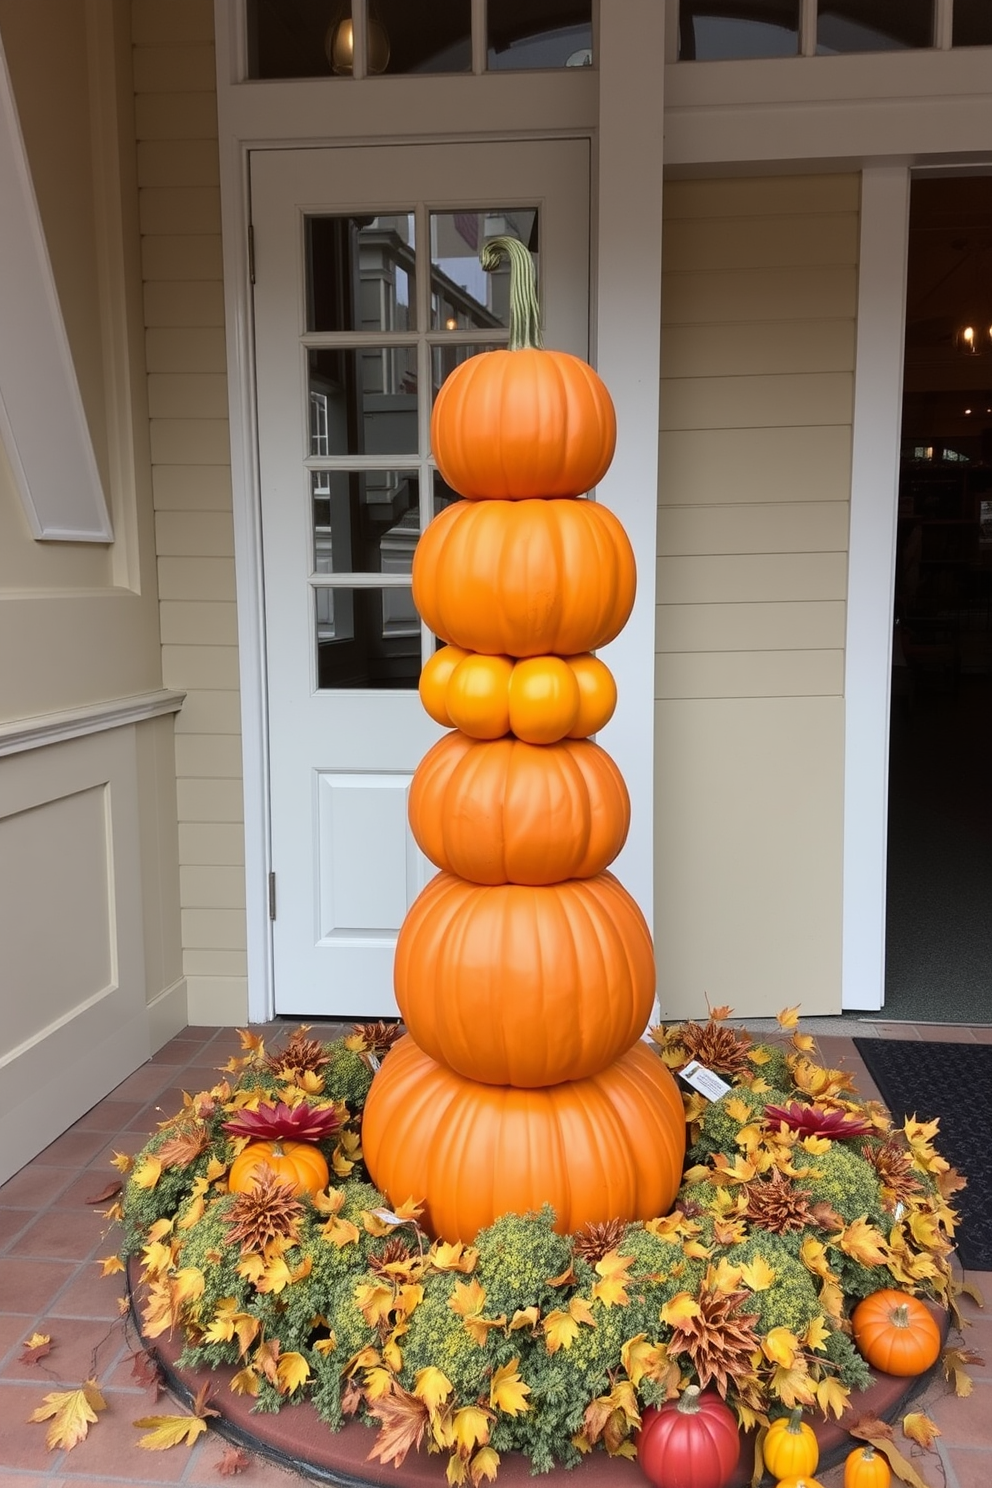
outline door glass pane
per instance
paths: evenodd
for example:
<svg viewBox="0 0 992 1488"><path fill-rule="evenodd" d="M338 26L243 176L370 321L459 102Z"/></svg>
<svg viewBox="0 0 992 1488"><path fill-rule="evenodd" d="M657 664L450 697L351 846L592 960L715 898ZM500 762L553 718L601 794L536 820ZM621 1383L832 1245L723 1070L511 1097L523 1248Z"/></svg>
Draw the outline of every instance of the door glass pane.
<svg viewBox="0 0 992 1488"><path fill-rule="evenodd" d="M471 0L432 0L429 5L410 4L410 0L372 0L370 19L381 30L381 35L370 32L370 61L377 59L371 55L375 44L381 56L385 45L389 57L384 67L374 70L390 73L443 73L471 71Z"/></svg>
<svg viewBox="0 0 992 1488"><path fill-rule="evenodd" d="M317 658L317 685L320 690L348 688L416 689L421 667L421 624L408 586L390 588L334 587L314 590L314 617Z"/></svg>
<svg viewBox="0 0 992 1488"><path fill-rule="evenodd" d="M418 475L409 471L334 471L311 471L313 526L313 571L319 574L344 573L410 573L414 549L420 528Z"/></svg>
<svg viewBox="0 0 992 1488"><path fill-rule="evenodd" d="M433 506L432 516L436 517L449 505L462 499L444 480L439 471L435 470L432 473L432 484Z"/></svg>
<svg viewBox="0 0 992 1488"><path fill-rule="evenodd" d="M249 78L326 77L331 71L325 48L326 33L334 8L324 0L246 0L246 24Z"/></svg>
<svg viewBox="0 0 992 1488"><path fill-rule="evenodd" d="M925 48L933 45L933 0L820 0L817 27L817 54L836 54L912 48Z"/></svg>
<svg viewBox="0 0 992 1488"><path fill-rule="evenodd" d="M310 456L317 458L347 454L417 455L417 367L415 346L360 348L311 348L308 352L310 412Z"/></svg>
<svg viewBox="0 0 992 1488"><path fill-rule="evenodd" d="M431 347L432 379L432 403L444 381L456 367L473 356L494 349L483 345L473 344L438 344Z"/></svg>
<svg viewBox="0 0 992 1488"><path fill-rule="evenodd" d="M517 70L559 68L569 66L588 66L592 64L592 43L591 0L487 0L487 64L490 70Z"/></svg>
<svg viewBox="0 0 992 1488"><path fill-rule="evenodd" d="M955 0L953 12L953 46L992 45L992 4L987 0Z"/></svg>
<svg viewBox="0 0 992 1488"><path fill-rule="evenodd" d="M431 328L446 330L506 327L509 322L509 266L504 260L493 273L484 272L478 255L486 240L498 236L515 237L529 248L538 271L538 211L534 208L495 208L485 212L432 213L430 219L431 261Z"/></svg>
<svg viewBox="0 0 992 1488"><path fill-rule="evenodd" d="M415 238L413 213L388 216L317 216L306 219L307 279L307 328L308 332L360 331L402 331L415 329Z"/></svg>
<svg viewBox="0 0 992 1488"><path fill-rule="evenodd" d="M681 0L679 12L679 59L703 61L798 55L800 0Z"/></svg>

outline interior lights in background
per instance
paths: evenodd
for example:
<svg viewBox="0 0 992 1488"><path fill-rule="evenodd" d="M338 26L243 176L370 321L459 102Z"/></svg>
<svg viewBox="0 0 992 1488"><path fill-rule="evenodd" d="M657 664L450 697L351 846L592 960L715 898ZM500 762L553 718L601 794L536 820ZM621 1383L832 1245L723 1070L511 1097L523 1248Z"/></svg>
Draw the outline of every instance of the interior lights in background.
<svg viewBox="0 0 992 1488"><path fill-rule="evenodd" d="M354 34L350 5L345 5L328 27L325 37L325 51L333 72L337 75L349 76L353 73L354 57ZM375 13L374 4L370 1L366 13L366 69L369 74L377 75L384 72L389 62L390 48L387 32Z"/></svg>

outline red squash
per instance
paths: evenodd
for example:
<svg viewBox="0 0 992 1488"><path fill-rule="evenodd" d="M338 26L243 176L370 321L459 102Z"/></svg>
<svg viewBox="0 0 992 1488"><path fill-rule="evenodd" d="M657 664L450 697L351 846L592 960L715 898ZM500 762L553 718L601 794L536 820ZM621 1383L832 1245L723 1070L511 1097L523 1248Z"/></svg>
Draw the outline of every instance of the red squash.
<svg viewBox="0 0 992 1488"><path fill-rule="evenodd" d="M671 1401L659 1408L650 1407L644 1412L637 1445L638 1462L650 1482L658 1488L724 1488L735 1471L740 1455L740 1434L735 1415L714 1392L701 1394L697 1386L689 1386L678 1401Z"/></svg>

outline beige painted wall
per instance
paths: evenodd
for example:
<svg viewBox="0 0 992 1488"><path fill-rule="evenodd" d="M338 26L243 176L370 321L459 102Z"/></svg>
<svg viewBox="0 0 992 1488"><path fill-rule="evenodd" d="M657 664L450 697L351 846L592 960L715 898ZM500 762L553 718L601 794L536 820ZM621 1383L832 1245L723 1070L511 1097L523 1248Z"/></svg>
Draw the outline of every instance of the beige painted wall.
<svg viewBox="0 0 992 1488"><path fill-rule="evenodd" d="M142 259L153 481L165 684L188 692L176 731L183 953L191 1023L237 1023L247 1018L244 852L237 633L220 226L212 0L132 0L132 23Z"/></svg>
<svg viewBox="0 0 992 1488"><path fill-rule="evenodd" d="M0 1176L6 1176L116 1084L187 1020L180 940L173 720L170 714L114 728L100 723L100 706L163 691L148 441L134 154L129 5L126 0L0 0L0 28L72 358L116 529L113 545L37 542L31 536L5 451L0 450L0 930L5 968L0 994ZM37 729L64 726L69 714L82 736L39 746ZM60 409L54 404L44 411L56 438Z"/></svg>
<svg viewBox="0 0 992 1488"><path fill-rule="evenodd" d="M859 199L857 175L684 181L666 187L665 212L656 690L656 938L662 1016L705 1015L706 1001L729 1004L742 1016L768 1015L799 1001L808 1015L840 1011L843 776L843 677Z"/></svg>

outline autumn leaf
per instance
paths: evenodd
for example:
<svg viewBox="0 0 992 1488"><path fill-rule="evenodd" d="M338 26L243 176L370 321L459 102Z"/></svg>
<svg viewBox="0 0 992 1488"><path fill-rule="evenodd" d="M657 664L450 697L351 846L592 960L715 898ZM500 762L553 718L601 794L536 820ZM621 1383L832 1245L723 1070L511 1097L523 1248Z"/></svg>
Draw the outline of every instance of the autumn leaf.
<svg viewBox="0 0 992 1488"><path fill-rule="evenodd" d="M18 1357L19 1363L32 1364L47 1356L52 1346L51 1336L35 1332L29 1339L24 1341L23 1349Z"/></svg>
<svg viewBox="0 0 992 1488"><path fill-rule="evenodd" d="M451 1393L453 1388L451 1382L443 1372L434 1366L429 1366L417 1371L414 1381L414 1394L424 1402L432 1413L438 1410Z"/></svg>
<svg viewBox="0 0 992 1488"><path fill-rule="evenodd" d="M756 1254L752 1262L742 1265L739 1269L741 1278L747 1287L754 1292L760 1292L769 1288L775 1282L777 1273L760 1254Z"/></svg>
<svg viewBox="0 0 992 1488"><path fill-rule="evenodd" d="M472 1458L469 1464L469 1472L473 1488L477 1488L484 1478L490 1482L495 1481L500 1461L500 1456L492 1447L486 1446L479 1449Z"/></svg>
<svg viewBox="0 0 992 1488"><path fill-rule="evenodd" d="M708 1004L709 1017L711 1021L715 1022L726 1021L731 1015L734 1009L729 1005L721 1005L715 1008L710 1007Z"/></svg>
<svg viewBox="0 0 992 1488"><path fill-rule="evenodd" d="M479 1252L476 1248L463 1245L461 1241L454 1244L438 1241L431 1249L429 1256L432 1266L439 1271L456 1271L467 1274L472 1272L477 1264Z"/></svg>
<svg viewBox="0 0 992 1488"><path fill-rule="evenodd" d="M474 1277L470 1283L456 1283L453 1293L448 1302L449 1308L458 1315L467 1318L480 1315L485 1302L486 1292L484 1286Z"/></svg>
<svg viewBox="0 0 992 1488"><path fill-rule="evenodd" d="M781 1028L787 1031L795 1029L798 1025L799 1019L800 1005L796 1005L792 1007L785 1008L776 1015L776 1020Z"/></svg>
<svg viewBox="0 0 992 1488"><path fill-rule="evenodd" d="M535 1328L540 1318L540 1310L535 1304L525 1308L516 1310L509 1324L509 1331L517 1331L524 1328Z"/></svg>
<svg viewBox="0 0 992 1488"><path fill-rule="evenodd" d="M519 1357L516 1357L496 1371L492 1378L490 1386L490 1405L511 1416L524 1412L530 1408L525 1398L530 1392L530 1387L522 1379L518 1371Z"/></svg>
<svg viewBox="0 0 992 1488"><path fill-rule="evenodd" d="M906 1415L902 1421L902 1429L905 1436L928 1451L933 1447L934 1438L942 1434L935 1422L922 1412L914 1412Z"/></svg>
<svg viewBox="0 0 992 1488"><path fill-rule="evenodd" d="M163 1169L171 1167L187 1167L209 1146L209 1136L205 1127L200 1126L196 1130L180 1132L170 1138L158 1149L156 1156Z"/></svg>
<svg viewBox="0 0 992 1488"><path fill-rule="evenodd" d="M592 1285L592 1296L600 1301L608 1308L614 1305L628 1305L629 1297L625 1289L626 1274L634 1262L634 1257L621 1257L616 1250L612 1250L595 1263L595 1269L601 1280Z"/></svg>
<svg viewBox="0 0 992 1488"><path fill-rule="evenodd" d="M226 1476L235 1475L244 1471L250 1466L252 1460L247 1453L236 1447L228 1447L215 1464L215 1469L219 1475Z"/></svg>
<svg viewBox="0 0 992 1488"><path fill-rule="evenodd" d="M576 1319L568 1312L560 1310L554 1310L544 1318L543 1325L546 1347L549 1354L553 1354L562 1348L568 1350L578 1333L579 1325Z"/></svg>
<svg viewBox="0 0 992 1488"><path fill-rule="evenodd" d="M375 1402L369 1409L369 1413L383 1422L366 1460L377 1458L384 1463L391 1462L394 1467L400 1467L410 1449L419 1447L429 1420L428 1406L415 1395L405 1390L394 1381L391 1393Z"/></svg>
<svg viewBox="0 0 992 1488"><path fill-rule="evenodd" d="M279 1357L276 1370L276 1383L280 1394L290 1395L310 1378L310 1368L305 1358L297 1352L286 1352Z"/></svg>
<svg viewBox="0 0 992 1488"><path fill-rule="evenodd" d="M836 1378L829 1376L819 1382L816 1386L816 1394L817 1402L825 1417L832 1411L835 1417L839 1420L843 1414L849 1399L849 1391Z"/></svg>
<svg viewBox="0 0 992 1488"><path fill-rule="evenodd" d="M840 1236L838 1243L843 1251L853 1259L869 1267L881 1264L885 1261L885 1240L881 1233L867 1222L867 1216L861 1216L846 1227Z"/></svg>
<svg viewBox="0 0 992 1488"><path fill-rule="evenodd" d="M455 1411L452 1421L452 1433L454 1443L461 1457L467 1457L478 1447L484 1446L489 1442L490 1428L490 1414L480 1407L469 1405Z"/></svg>
<svg viewBox="0 0 992 1488"><path fill-rule="evenodd" d="M142 1162L140 1166L134 1170L130 1181L137 1187L151 1190L157 1185L162 1171L162 1165L155 1156L147 1156Z"/></svg>
<svg viewBox="0 0 992 1488"><path fill-rule="evenodd" d="M97 1413L106 1409L106 1403L95 1380L90 1378L78 1389L48 1393L44 1398L44 1404L35 1410L27 1420L31 1422L51 1421L46 1436L46 1443L50 1451L59 1448L70 1450L87 1437L89 1426L97 1421Z"/></svg>
<svg viewBox="0 0 992 1488"><path fill-rule="evenodd" d="M98 1259L96 1263L101 1266L101 1275L106 1276L126 1271L125 1265L120 1256L115 1254L110 1256Z"/></svg>
<svg viewBox="0 0 992 1488"><path fill-rule="evenodd" d="M117 1196L122 1190L123 1185L121 1180L111 1180L96 1194L84 1200L87 1205L97 1205Z"/></svg>
<svg viewBox="0 0 992 1488"><path fill-rule="evenodd" d="M157 1400L162 1392L164 1378L161 1370L156 1360L147 1351L139 1350L131 1354L132 1362L131 1376L142 1386L154 1390L154 1398Z"/></svg>
<svg viewBox="0 0 992 1488"><path fill-rule="evenodd" d="M689 1292L680 1292L661 1308L660 1315L661 1321L670 1327L674 1327L682 1320L700 1316L701 1310L699 1305Z"/></svg>
<svg viewBox="0 0 992 1488"><path fill-rule="evenodd" d="M953 1385L955 1393L958 1397L968 1397L973 1391L973 1381L964 1366L968 1364L983 1363L983 1359L972 1351L950 1347L943 1350L942 1359L945 1376Z"/></svg>
<svg viewBox="0 0 992 1488"><path fill-rule="evenodd" d="M193 1445L200 1435L207 1431L207 1423L201 1416L143 1416L132 1423L136 1428L146 1429L146 1434L138 1439L137 1445L145 1450L154 1451L166 1450L178 1444Z"/></svg>
<svg viewBox="0 0 992 1488"><path fill-rule="evenodd" d="M806 1348L814 1352L818 1352L824 1350L826 1342L830 1335L830 1331L827 1327L825 1318L821 1315L817 1315L809 1324L803 1336L803 1342Z"/></svg>
<svg viewBox="0 0 992 1488"><path fill-rule="evenodd" d="M799 1341L795 1334L783 1326L778 1326L769 1330L761 1342L762 1351L767 1359L787 1370L791 1369L800 1351Z"/></svg>

